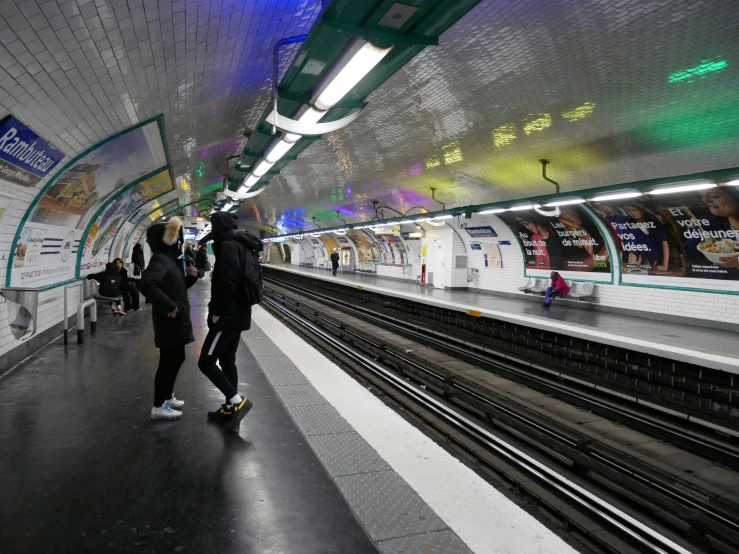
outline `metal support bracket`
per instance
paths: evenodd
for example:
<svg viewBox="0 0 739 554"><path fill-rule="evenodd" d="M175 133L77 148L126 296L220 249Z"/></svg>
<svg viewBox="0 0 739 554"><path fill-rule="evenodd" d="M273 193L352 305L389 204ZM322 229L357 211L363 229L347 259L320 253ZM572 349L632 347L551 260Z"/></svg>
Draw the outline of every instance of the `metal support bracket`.
<svg viewBox="0 0 739 554"><path fill-rule="evenodd" d="M335 121L322 123L306 124L281 115L274 110L269 114L265 120L266 122L282 132L302 135L322 135L333 132L340 129L353 122L361 113L363 109L354 109L341 119Z"/></svg>

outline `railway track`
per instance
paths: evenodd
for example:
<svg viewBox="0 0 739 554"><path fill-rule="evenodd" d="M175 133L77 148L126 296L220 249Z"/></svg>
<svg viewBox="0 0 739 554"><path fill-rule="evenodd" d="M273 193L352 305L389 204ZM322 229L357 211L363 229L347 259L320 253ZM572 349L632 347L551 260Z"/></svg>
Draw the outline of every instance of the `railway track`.
<svg viewBox="0 0 739 554"><path fill-rule="evenodd" d="M324 351L338 357L406 410L440 432L469 458L498 472L518 489L544 505L599 551L676 553L693 552L734 552L739 536L739 523L731 509L695 491L686 491L663 477L637 466L610 450L589 442L543 419L533 417L502 399L472 386L445 369L418 360L305 304L304 298L314 298L322 304L375 321L379 327L399 332L395 322L383 320L358 308L290 284L269 282L264 305Z"/></svg>

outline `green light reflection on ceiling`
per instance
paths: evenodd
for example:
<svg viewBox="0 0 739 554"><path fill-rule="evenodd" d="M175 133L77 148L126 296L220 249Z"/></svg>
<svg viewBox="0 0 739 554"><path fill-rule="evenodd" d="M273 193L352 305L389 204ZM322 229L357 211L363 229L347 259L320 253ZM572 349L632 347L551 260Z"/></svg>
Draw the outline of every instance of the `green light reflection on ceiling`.
<svg viewBox="0 0 739 554"><path fill-rule="evenodd" d="M692 82L697 77L702 77L709 73L720 71L724 69L728 66L728 62L724 60L717 61L705 60L702 63L692 68L676 72L670 75L668 79L670 83L681 82L685 81Z"/></svg>

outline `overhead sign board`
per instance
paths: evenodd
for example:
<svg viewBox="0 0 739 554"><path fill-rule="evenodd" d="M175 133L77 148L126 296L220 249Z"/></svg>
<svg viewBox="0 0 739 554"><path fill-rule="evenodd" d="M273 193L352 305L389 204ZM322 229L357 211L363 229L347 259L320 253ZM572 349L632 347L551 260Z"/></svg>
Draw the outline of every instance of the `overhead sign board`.
<svg viewBox="0 0 739 554"><path fill-rule="evenodd" d="M64 159L65 155L52 147L49 143L13 116L6 116L0 123L0 179L24 186L32 186L51 173L54 168Z"/></svg>
<svg viewBox="0 0 739 554"><path fill-rule="evenodd" d="M482 237L495 237L499 236L495 232L493 228L489 226L481 226L479 227L466 227L465 229L470 236L475 238Z"/></svg>

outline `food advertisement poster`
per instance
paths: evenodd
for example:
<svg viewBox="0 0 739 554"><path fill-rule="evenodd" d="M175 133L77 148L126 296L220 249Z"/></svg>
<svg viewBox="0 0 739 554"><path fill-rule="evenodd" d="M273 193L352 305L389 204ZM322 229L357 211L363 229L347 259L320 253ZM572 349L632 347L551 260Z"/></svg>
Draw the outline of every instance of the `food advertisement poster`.
<svg viewBox="0 0 739 554"><path fill-rule="evenodd" d="M578 205L560 207L558 216L545 215L534 209L501 213L496 215L509 226L522 248L527 273L546 276L553 270L574 273L588 272L593 274L588 279L604 281L610 279L610 254L605 240L596 222ZM600 278L597 274L603 274Z"/></svg>
<svg viewBox="0 0 739 554"><path fill-rule="evenodd" d="M59 283L76 277L77 265L77 253L84 231L95 214L108 203L115 204L117 209L103 213L106 222L94 223L89 233L102 238L97 252L109 250L111 234L121 222L120 206L112 200L116 193L134 181L166 166L166 157L158 123L155 121L126 132L98 146L74 162L55 179L38 201L18 237L12 270L7 281L9 286L29 286L38 287ZM27 241L37 240L42 236L38 260L30 260L34 246Z"/></svg>
<svg viewBox="0 0 739 554"><path fill-rule="evenodd" d="M367 234L360 230L351 229L347 231L347 236L354 242L357 249L359 263L379 263L379 254L374 242Z"/></svg>
<svg viewBox="0 0 739 554"><path fill-rule="evenodd" d="M739 292L739 194L735 187L719 186L708 189L601 202L589 202L590 206L611 232L621 260L622 283L635 284L723 290Z"/></svg>

